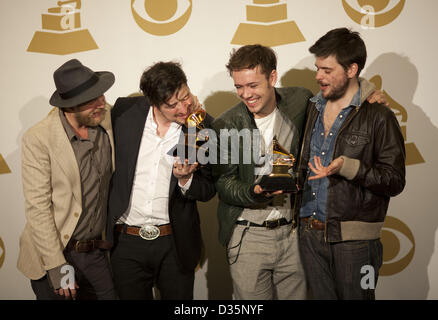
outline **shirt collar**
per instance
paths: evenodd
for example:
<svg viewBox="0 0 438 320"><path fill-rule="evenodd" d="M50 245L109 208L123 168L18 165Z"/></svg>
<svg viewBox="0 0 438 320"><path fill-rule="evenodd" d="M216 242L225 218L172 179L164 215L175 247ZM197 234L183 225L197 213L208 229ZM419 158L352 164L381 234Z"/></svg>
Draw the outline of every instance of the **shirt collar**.
<svg viewBox="0 0 438 320"><path fill-rule="evenodd" d="M69 141L73 141L75 138L77 139L76 135L73 129L67 120L64 113L60 107L59 109L59 113L61 121L66 133L69 140Z"/></svg>
<svg viewBox="0 0 438 320"><path fill-rule="evenodd" d="M154 119L153 113L153 109L152 105L149 109L149 112L147 118L147 123L146 127L147 127L152 130L156 135L158 126ZM183 126L175 122L172 122L169 129L171 129L171 131L175 131L180 129Z"/></svg>
<svg viewBox="0 0 438 320"><path fill-rule="evenodd" d="M322 111L320 110L326 105L327 101L322 95L322 91L321 90L318 94L310 99L311 102L315 103L315 106L318 111ZM358 107L360 106L361 91L361 87L359 82L359 88L352 99L349 105L343 109L351 106Z"/></svg>
<svg viewBox="0 0 438 320"><path fill-rule="evenodd" d="M94 142L97 133L98 127L102 127L99 125L95 127L87 127L88 133L88 139L80 139L76 134L72 127L68 122L63 111L59 107L59 113L61 121L66 133L69 140L71 142L75 140L89 140Z"/></svg>

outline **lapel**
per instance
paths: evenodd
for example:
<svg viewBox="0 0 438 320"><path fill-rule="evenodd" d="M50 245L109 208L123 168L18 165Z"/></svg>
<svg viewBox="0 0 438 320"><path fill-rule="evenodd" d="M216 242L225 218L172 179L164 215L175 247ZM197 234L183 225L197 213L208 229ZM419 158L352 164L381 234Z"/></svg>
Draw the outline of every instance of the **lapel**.
<svg viewBox="0 0 438 320"><path fill-rule="evenodd" d="M108 105L106 105L105 108L107 111L105 118L101 123L102 128L107 132L109 139L111 147L112 171L114 172L115 168L115 160L114 143L113 132L111 122L111 107Z"/></svg>
<svg viewBox="0 0 438 320"><path fill-rule="evenodd" d="M178 181L174 175L172 170L171 176L169 188L169 200L172 199L172 195L178 182ZM188 131L187 127L183 125L182 127L179 143L184 143L185 139L184 135L188 132Z"/></svg>
<svg viewBox="0 0 438 320"><path fill-rule="evenodd" d="M129 183L132 185L135 173L136 166L141 142L146 121L150 108L149 104L143 99L138 99L134 105L126 111L122 118L121 117L118 126L124 128L122 132L127 132L122 137L118 136L117 138L122 138L123 142L127 147L127 156L122 157L126 160L126 164L129 169L128 174ZM117 143L122 143L121 141Z"/></svg>
<svg viewBox="0 0 438 320"><path fill-rule="evenodd" d="M288 95L287 96L288 92L282 89L289 89L287 88L277 88L275 89L276 93L276 100L278 108L291 120L293 121L297 116L301 114L302 111L298 108L294 108L293 105L294 107L293 95Z"/></svg>
<svg viewBox="0 0 438 320"><path fill-rule="evenodd" d="M70 182L73 196L82 207L81 182L77 161L73 149L62 124L57 107L50 112L49 116L51 129L49 139L49 146L53 147L53 159L58 162L59 166L67 178Z"/></svg>
<svg viewBox="0 0 438 320"><path fill-rule="evenodd" d="M283 118L288 124L291 130L292 131L287 131L293 134L292 139L290 143L284 143L283 146L290 149L288 151L296 156L297 151L298 153L300 135L301 135L300 129L303 128L297 128L297 121L296 117L300 115L303 112L298 108L294 108L294 103L290 96L286 96L288 93L287 88L276 88L276 99L278 108Z"/></svg>

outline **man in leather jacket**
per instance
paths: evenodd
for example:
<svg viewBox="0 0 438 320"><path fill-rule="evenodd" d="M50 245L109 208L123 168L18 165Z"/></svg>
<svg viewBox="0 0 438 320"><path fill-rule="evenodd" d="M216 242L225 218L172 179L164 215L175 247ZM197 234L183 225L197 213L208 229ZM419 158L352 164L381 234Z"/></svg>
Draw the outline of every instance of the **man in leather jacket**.
<svg viewBox="0 0 438 320"><path fill-rule="evenodd" d="M316 56L317 78L321 91L312 99L308 109L302 149L298 167L302 193L296 204L300 216L299 245L308 284L315 299L375 299L374 290L382 260L382 245L379 238L391 197L401 193L405 185L405 153L403 137L397 120L393 112L383 105L366 101L369 89L358 81L358 77L366 62L366 47L359 34L344 28L331 30L308 50ZM370 277L364 283L363 277Z"/></svg>

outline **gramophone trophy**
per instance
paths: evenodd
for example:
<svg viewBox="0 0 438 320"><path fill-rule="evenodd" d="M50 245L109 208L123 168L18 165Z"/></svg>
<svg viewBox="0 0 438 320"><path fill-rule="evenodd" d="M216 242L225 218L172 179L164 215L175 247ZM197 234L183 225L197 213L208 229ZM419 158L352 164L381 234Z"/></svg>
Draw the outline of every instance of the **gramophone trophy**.
<svg viewBox="0 0 438 320"><path fill-rule="evenodd" d="M262 177L259 184L265 192L272 192L276 191L281 190L285 193L297 193L296 180L289 172L289 171L293 166L295 162L295 157L282 147L279 143L275 135L272 142L272 147L273 155L276 155L276 158L273 163L271 173Z"/></svg>
<svg viewBox="0 0 438 320"><path fill-rule="evenodd" d="M184 142L182 146L181 142L174 148L173 152L173 156L179 156L181 151L181 145L184 149L184 158L189 159L191 155L196 155L199 150L203 150L205 155L208 156L208 149L202 146L206 142L208 141L209 137L198 132L206 128L203 123L206 116L206 111L202 108L190 114L186 119L185 124L187 127L189 132L184 134Z"/></svg>

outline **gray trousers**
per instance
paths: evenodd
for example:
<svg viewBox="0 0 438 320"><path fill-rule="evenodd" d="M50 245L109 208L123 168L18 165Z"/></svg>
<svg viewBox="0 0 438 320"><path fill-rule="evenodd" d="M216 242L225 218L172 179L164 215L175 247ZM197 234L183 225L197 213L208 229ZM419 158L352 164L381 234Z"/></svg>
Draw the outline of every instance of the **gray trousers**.
<svg viewBox="0 0 438 320"><path fill-rule="evenodd" d="M240 300L306 299L307 295L305 277L299 253L297 232L291 232L291 225L282 226L275 229L269 229L262 227L249 227L242 225L236 225L227 250L228 260L230 264L230 271L233 283L234 298Z"/></svg>

